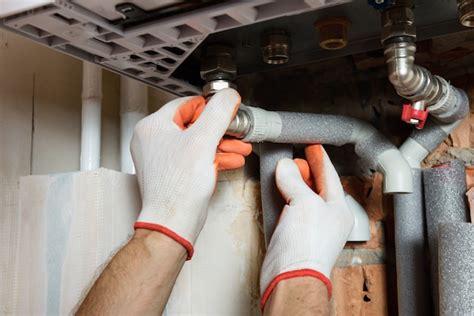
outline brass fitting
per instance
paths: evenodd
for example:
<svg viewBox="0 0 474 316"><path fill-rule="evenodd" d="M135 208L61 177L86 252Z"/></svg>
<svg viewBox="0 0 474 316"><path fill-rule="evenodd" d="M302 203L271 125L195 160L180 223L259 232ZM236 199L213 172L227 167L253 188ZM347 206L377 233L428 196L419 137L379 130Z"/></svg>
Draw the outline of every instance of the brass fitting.
<svg viewBox="0 0 474 316"><path fill-rule="evenodd" d="M347 46L348 40L348 28L352 23L345 17L330 17L321 19L315 22L314 26L319 30L320 37L319 42L320 47L326 50L336 50L341 49Z"/></svg>
<svg viewBox="0 0 474 316"><path fill-rule="evenodd" d="M290 43L289 36L286 31L282 30L272 30L266 32L262 38L261 47L263 56L263 60L265 63L274 65L287 63L289 60Z"/></svg>
<svg viewBox="0 0 474 316"><path fill-rule="evenodd" d="M458 9L460 17L460 21L463 26L470 27L474 27L474 0L458 0Z"/></svg>

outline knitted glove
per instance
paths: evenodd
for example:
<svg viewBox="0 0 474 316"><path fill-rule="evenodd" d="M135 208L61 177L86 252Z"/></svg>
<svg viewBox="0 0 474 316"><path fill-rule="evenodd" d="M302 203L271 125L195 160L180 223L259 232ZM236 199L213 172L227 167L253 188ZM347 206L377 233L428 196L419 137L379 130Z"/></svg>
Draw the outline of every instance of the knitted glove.
<svg viewBox="0 0 474 316"><path fill-rule="evenodd" d="M321 145L311 145L306 148L306 160L299 159L295 161L288 159L282 159L278 164L276 170L276 183L287 204L282 211L278 224L272 236L263 265L260 279L261 293L261 305L262 309L279 281L297 277L313 277L322 281L328 289L328 297L331 297L331 289L330 274L336 260L348 238L354 223L354 218L346 203L345 195L338 176L329 158Z"/></svg>
<svg viewBox="0 0 474 316"><path fill-rule="evenodd" d="M220 91L211 98L207 104L203 97L189 97L179 98L168 103L159 110L140 121L136 126L131 143L131 150L142 198L142 210L134 227L158 231L167 235L185 247L188 253L188 260L193 256L193 246L207 218L208 205L216 185L218 171L242 167L245 161L243 157L251 153L251 145L238 140L222 139L240 104L240 97L234 89L226 89Z"/></svg>

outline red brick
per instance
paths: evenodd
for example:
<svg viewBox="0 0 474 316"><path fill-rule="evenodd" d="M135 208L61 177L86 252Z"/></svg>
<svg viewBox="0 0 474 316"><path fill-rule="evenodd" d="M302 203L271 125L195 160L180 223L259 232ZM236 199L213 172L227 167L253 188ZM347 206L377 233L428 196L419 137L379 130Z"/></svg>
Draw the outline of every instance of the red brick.
<svg viewBox="0 0 474 316"><path fill-rule="evenodd" d="M335 268L332 275L333 291L330 314L335 316L356 315L379 316L388 315L386 275L385 265L367 265L365 266L358 266L339 268Z"/></svg>
<svg viewBox="0 0 474 316"><path fill-rule="evenodd" d="M474 187L474 168L473 166L469 166L467 167L466 168L466 180L467 188L469 189L473 187Z"/></svg>
<svg viewBox="0 0 474 316"><path fill-rule="evenodd" d="M474 188L471 187L466 194L467 198L468 198L468 202L470 210L470 220L473 224L474 222Z"/></svg>
<svg viewBox="0 0 474 316"><path fill-rule="evenodd" d="M341 178L341 182L345 191L353 197L366 210L368 215L371 220L376 221L382 220L385 216L383 209L383 176L379 173L375 173L373 177L360 179L361 178L350 176Z"/></svg>
<svg viewBox="0 0 474 316"><path fill-rule="evenodd" d="M376 224L377 223L372 220L370 220L370 240L365 242L347 242L344 248L349 249L371 249L384 248L384 232L382 228L382 225L378 225L378 228Z"/></svg>

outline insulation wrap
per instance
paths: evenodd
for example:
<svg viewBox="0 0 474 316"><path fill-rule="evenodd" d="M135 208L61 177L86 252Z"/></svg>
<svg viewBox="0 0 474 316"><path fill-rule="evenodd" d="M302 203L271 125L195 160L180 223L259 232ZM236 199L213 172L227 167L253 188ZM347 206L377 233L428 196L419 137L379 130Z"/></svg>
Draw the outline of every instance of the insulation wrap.
<svg viewBox="0 0 474 316"><path fill-rule="evenodd" d="M474 224L470 223L441 223L439 226L439 255L438 259L439 265L439 286L440 304L439 308L441 316L462 315L474 315Z"/></svg>
<svg viewBox="0 0 474 316"><path fill-rule="evenodd" d="M395 237L398 304L399 315L428 315L430 309L429 278L427 270L427 263L425 251L425 228L426 226L424 212L422 169L412 169L413 177L413 193L409 194L400 194L394 195L394 205Z"/></svg>
<svg viewBox="0 0 474 316"><path fill-rule="evenodd" d="M445 222L467 222L467 209L465 201L466 184L464 163L460 161L453 161L449 163L436 168L426 169L423 172L426 212L427 230L431 265L430 270L434 302L436 308L438 305L439 294L438 283L438 224Z"/></svg>
<svg viewBox="0 0 474 316"><path fill-rule="evenodd" d="M260 175L263 222L266 245L268 245L272 234L276 226L277 221L281 211L285 203L277 188L275 178L275 171L278 161L284 158L293 158L293 150L292 145L270 143L266 142L260 145Z"/></svg>

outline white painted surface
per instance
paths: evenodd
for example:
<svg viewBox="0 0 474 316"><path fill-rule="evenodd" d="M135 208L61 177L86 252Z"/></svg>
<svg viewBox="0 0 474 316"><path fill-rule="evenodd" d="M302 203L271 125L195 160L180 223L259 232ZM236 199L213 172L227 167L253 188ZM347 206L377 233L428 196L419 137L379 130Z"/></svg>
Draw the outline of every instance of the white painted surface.
<svg viewBox="0 0 474 316"><path fill-rule="evenodd" d="M18 265L16 255L18 247L19 215L18 217L18 197L19 187L18 178L14 176L4 176L0 175L0 263L0 315L12 315L17 314L14 303L17 291L16 283L15 279L17 274Z"/></svg>
<svg viewBox="0 0 474 316"><path fill-rule="evenodd" d="M79 170L81 113L81 62L0 30L0 37L5 44L0 46L0 141L0 250L8 254L21 250L22 261L12 257L0 259L0 314L7 310L15 314L43 314L48 309L45 300L47 281L45 257L47 256L45 219L48 215L45 206L49 199L63 205L60 222L67 220L74 224L67 246L68 252L64 260L61 289L62 295L61 312L65 312L75 301L84 284L91 281L86 277L105 259L101 256L114 240L123 236L114 232L114 227L120 230L131 229L131 219L116 215L123 211L138 212L139 206L129 204L116 204L139 194L133 189L120 187L117 181L97 190L97 183L77 179L79 173L70 173L73 184L56 185L51 191L52 180L64 175L39 176L23 178L21 212L17 197L19 176ZM213 199L208 220L196 246L196 254L192 261L187 262L167 311L172 315L187 314L190 310L206 314L235 315L257 313L258 293L258 273L261 257L261 238L256 219L258 212L258 185L253 181L245 181L242 171L221 173L216 195ZM119 169L120 163L119 76L103 71L102 166ZM151 89L149 95L150 109L154 111L175 97L159 90ZM101 231L80 238L87 229L98 230L102 220L110 215L98 211L102 207L113 213L113 222ZM17 306L12 300L13 293L22 293ZM101 206L101 200L95 198L100 191L108 202ZM15 247L17 237L22 236L21 247ZM189 307L182 305L191 300ZM17 282L19 287L9 286ZM94 248L87 247L91 242ZM96 216L92 222L90 216Z"/></svg>
<svg viewBox="0 0 474 316"><path fill-rule="evenodd" d="M121 171L125 173L131 174L135 174L135 169L130 149L130 144L133 134L134 129L137 123L147 115L145 113L137 112L126 112L121 114L121 127L120 131L121 153Z"/></svg>
<svg viewBox="0 0 474 316"><path fill-rule="evenodd" d="M120 91L120 106L121 128L120 132L121 154L121 171L130 174L134 174L135 170L130 150L130 142L133 135L134 128L138 122L148 114L148 88L143 84L127 77L121 76L120 81L121 86Z"/></svg>
<svg viewBox="0 0 474 316"><path fill-rule="evenodd" d="M18 294L16 298L17 313L23 315L67 315L71 312L98 273L98 268L102 266L120 246L124 244L133 231L133 225L141 206L137 183L133 176L101 168L93 171L68 173L45 176L29 176L21 179L20 190L20 226L18 254Z"/></svg>
<svg viewBox="0 0 474 316"><path fill-rule="evenodd" d="M125 241L131 233L133 224L140 208L140 197L135 177L101 168L93 171L69 173L46 176L28 176L21 179L20 193L21 199L18 268L18 295L15 300L18 314L47 314L53 315L70 313L99 271L98 270ZM219 182L210 205L208 219L195 246L195 254L192 260L186 263L174 288L166 310L166 315L259 315L258 305L259 299L258 280L263 245L258 223L259 210L257 197L259 186L254 180L245 180L234 173L235 180Z"/></svg>
<svg viewBox="0 0 474 316"><path fill-rule="evenodd" d="M33 83L33 74L27 74L19 72L12 72L8 77L2 70L8 71L7 63L5 59L6 51L0 49L0 90L0 175L7 176L16 176L29 174L30 170L31 141L32 135Z"/></svg>
<svg viewBox="0 0 474 316"><path fill-rule="evenodd" d="M259 205L259 186L257 182L241 178L236 180L219 182L210 206L207 221L195 245L195 252L192 260L186 263L178 278L165 311L165 315L259 315L259 289L258 284L263 248L263 237L260 232L258 223Z"/></svg>
<svg viewBox="0 0 474 316"><path fill-rule="evenodd" d="M102 107L101 103L102 97L102 68L88 62L83 62L82 94L81 137L81 163L80 170L85 171L97 169L100 167L101 147L101 117Z"/></svg>

